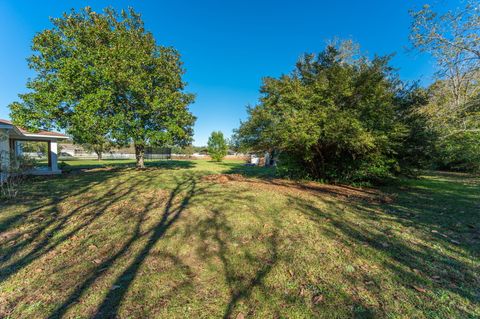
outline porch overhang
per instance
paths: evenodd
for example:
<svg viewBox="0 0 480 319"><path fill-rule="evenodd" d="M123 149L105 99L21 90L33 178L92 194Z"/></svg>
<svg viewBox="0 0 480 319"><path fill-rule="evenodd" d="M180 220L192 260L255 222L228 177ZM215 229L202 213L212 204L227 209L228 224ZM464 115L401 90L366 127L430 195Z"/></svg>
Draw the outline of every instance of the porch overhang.
<svg viewBox="0 0 480 319"><path fill-rule="evenodd" d="M4 142L3 149L13 153L18 156L21 155L21 151L20 142L24 141L45 142L48 144L48 150L47 154L48 158L48 168L34 169L30 173L34 175L44 175L59 174L62 172L58 167L57 160L58 162L58 142L69 138L64 134L56 132L46 131L30 132L13 124L12 122L0 119L0 131L3 132ZM0 144L0 151L2 148Z"/></svg>

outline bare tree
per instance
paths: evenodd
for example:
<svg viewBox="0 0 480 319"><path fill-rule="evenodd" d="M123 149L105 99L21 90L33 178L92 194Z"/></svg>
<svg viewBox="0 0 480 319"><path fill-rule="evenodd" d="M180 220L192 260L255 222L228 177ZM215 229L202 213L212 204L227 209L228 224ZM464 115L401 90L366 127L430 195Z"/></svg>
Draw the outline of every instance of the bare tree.
<svg viewBox="0 0 480 319"><path fill-rule="evenodd" d="M432 98L431 103L423 108L422 112L429 116L433 125L440 126L445 129L446 136L462 132L480 132L478 110L478 97L480 93L480 2L476 0L465 1L464 7L440 13L434 12L429 5L425 5L421 10L411 12L413 19L410 38L415 48L423 52L430 53L436 60L437 64L436 81L431 87Z"/></svg>

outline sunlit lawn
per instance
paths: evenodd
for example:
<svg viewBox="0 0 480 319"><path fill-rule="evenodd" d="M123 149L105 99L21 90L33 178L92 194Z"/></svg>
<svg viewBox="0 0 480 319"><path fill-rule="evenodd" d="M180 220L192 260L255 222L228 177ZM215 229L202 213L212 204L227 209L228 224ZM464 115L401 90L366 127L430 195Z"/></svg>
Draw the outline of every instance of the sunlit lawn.
<svg viewBox="0 0 480 319"><path fill-rule="evenodd" d="M216 318L220 317L247 318L479 318L480 311L480 179L466 175L445 173L430 173L417 180L410 180L379 190L360 189L271 179L274 170L244 166L239 162L216 163L208 161L163 161L147 163L150 167L140 172L132 168L133 162L105 161L67 162L70 172L61 176L30 179L19 199L0 204L0 318L79 318L94 317L145 318ZM228 176L204 176L219 173L236 173Z"/></svg>

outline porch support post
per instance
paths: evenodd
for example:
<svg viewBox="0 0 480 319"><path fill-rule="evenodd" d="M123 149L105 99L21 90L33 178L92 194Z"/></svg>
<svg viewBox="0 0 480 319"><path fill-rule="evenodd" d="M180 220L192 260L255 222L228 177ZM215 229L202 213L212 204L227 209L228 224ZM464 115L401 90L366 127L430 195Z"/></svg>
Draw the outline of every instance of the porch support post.
<svg viewBox="0 0 480 319"><path fill-rule="evenodd" d="M22 145L20 141L16 140L14 142L15 156L22 156L23 152Z"/></svg>
<svg viewBox="0 0 480 319"><path fill-rule="evenodd" d="M8 148L9 147L8 151L11 152L15 152L15 147L16 141L13 139L9 139L8 142L9 140L9 144ZM8 138L8 135L7 136Z"/></svg>
<svg viewBox="0 0 480 319"><path fill-rule="evenodd" d="M49 144L49 152L50 156L49 157L50 161L49 165L52 171L58 171L58 167L57 160L58 162L57 147L57 141L50 141Z"/></svg>
<svg viewBox="0 0 480 319"><path fill-rule="evenodd" d="M4 182L8 177L8 172L10 164L10 154L11 150L10 145L11 141L9 138L9 130L7 129L0 129L0 184Z"/></svg>
<svg viewBox="0 0 480 319"><path fill-rule="evenodd" d="M51 161L52 163L51 158L51 143L49 140L47 143L47 153L48 167L51 169L52 168Z"/></svg>

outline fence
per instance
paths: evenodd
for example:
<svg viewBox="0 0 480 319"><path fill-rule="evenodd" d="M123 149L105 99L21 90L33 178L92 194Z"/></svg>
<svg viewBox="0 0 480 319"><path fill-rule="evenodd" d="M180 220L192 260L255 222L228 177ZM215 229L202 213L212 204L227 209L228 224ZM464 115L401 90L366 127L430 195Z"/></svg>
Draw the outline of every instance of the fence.
<svg viewBox="0 0 480 319"><path fill-rule="evenodd" d="M92 160L97 159L97 155L95 153L89 154L91 153L85 153L83 154L75 154L74 156L70 155L62 154L59 156L59 160ZM125 153L106 153L102 155L102 160L127 160L129 159L133 160L136 158L135 154ZM171 159L171 154L159 154L145 153L144 158L146 160L152 160Z"/></svg>
<svg viewBox="0 0 480 319"><path fill-rule="evenodd" d="M59 155L59 160L92 160L98 158L96 153L92 152L87 152L83 150L76 149L74 150L63 150ZM147 147L145 151L144 158L146 160L152 160L171 159L171 150L168 148L159 148ZM129 159L134 160L137 156L132 152L110 151L102 154L102 160L125 160Z"/></svg>

